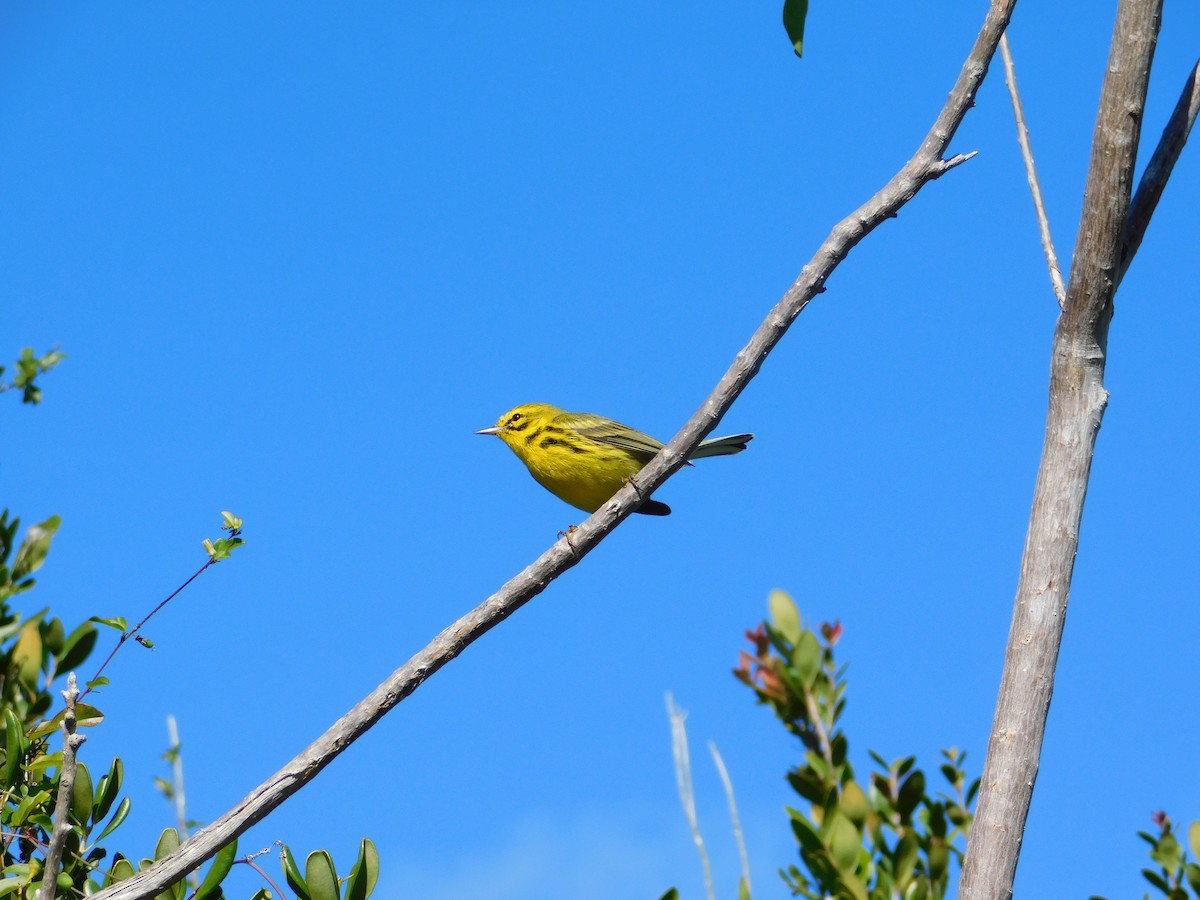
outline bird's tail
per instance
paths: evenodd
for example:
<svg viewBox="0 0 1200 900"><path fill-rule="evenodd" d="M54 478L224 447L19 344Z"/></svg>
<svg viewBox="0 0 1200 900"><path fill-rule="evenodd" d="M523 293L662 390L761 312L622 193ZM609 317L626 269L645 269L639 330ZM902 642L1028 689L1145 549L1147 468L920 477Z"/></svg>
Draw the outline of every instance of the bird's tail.
<svg viewBox="0 0 1200 900"><path fill-rule="evenodd" d="M754 438L754 434L745 433L708 439L702 442L688 459L695 459L716 456L731 455L739 453L746 449L748 442Z"/></svg>

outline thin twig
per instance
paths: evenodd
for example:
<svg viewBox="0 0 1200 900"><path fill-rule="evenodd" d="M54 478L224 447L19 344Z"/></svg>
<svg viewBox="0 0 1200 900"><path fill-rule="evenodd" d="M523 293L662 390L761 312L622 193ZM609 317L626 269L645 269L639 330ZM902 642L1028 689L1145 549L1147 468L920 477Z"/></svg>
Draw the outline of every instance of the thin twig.
<svg viewBox="0 0 1200 900"><path fill-rule="evenodd" d="M1179 99L1154 152L1142 175L1127 219L1117 277L1118 285L1123 278L1139 247L1174 166L1180 155L1200 110L1200 60L1198 60L1186 80Z"/></svg>
<svg viewBox="0 0 1200 900"><path fill-rule="evenodd" d="M166 598L156 606L140 621L131 629L122 634L113 648L89 681L87 689L79 696L81 700L91 692L107 666L126 642L135 636L147 622L205 571L218 560L210 557L202 567L198 570Z"/></svg>
<svg viewBox="0 0 1200 900"><path fill-rule="evenodd" d="M70 808L77 769L77 750L86 740L86 736L76 733L76 705L80 695L77 688L76 676L73 672L68 675L67 689L62 692L66 705L62 729L64 737L63 757L55 806L51 838L46 854L41 888L38 893L38 900L54 900L63 851L67 837L71 833Z"/></svg>
<svg viewBox="0 0 1200 900"><path fill-rule="evenodd" d="M273 890L276 897L283 898L287 896L271 878L262 867L255 862L255 857L260 856L269 852L269 848L265 848L253 854L249 854L243 859L234 861L235 864L243 864L248 866L257 872L270 886Z"/></svg>
<svg viewBox="0 0 1200 900"><path fill-rule="evenodd" d="M687 713L675 705L672 695L668 692L666 696L666 705L671 729L674 766L679 796L701 863L707 897L711 900L715 900L710 860L705 847L697 816L685 722Z"/></svg>
<svg viewBox="0 0 1200 900"><path fill-rule="evenodd" d="M202 863L262 819L312 779L381 718L472 643L542 592L550 583L589 554L640 502L637 491L628 484L570 535L559 539L541 556L473 610L451 624L309 746L222 816L195 834L176 851L128 879L95 894L92 900L137 900L154 895ZM764 319L703 404L673 439L638 474L639 490L650 495L683 466L690 452L713 430L808 303L819 294L841 261L874 229L895 216L923 187L970 158L970 153L943 158L979 90L1017 0L992 0L983 24L942 109L915 154L878 193L836 225L798 277Z"/></svg>
<svg viewBox="0 0 1200 900"><path fill-rule="evenodd" d="M734 836L738 848L742 871L742 878L747 896L751 890L751 878L747 852L744 839L744 835L740 822L732 783L723 759L715 743L710 740L708 745L723 785L729 808Z"/></svg>
<svg viewBox="0 0 1200 900"><path fill-rule="evenodd" d="M1061 309L1065 305L1066 289L1054 247L1039 180L1037 174L1016 79L1015 69L1006 33L1000 39L999 47L1005 72L1005 79L1013 107L1018 139L1037 218L1041 240L1046 258L1053 290Z"/></svg>

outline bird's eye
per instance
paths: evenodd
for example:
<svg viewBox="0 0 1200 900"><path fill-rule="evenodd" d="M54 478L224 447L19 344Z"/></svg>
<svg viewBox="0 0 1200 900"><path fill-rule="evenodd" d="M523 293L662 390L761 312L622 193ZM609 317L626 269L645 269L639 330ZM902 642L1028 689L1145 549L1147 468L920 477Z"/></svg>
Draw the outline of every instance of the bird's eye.
<svg viewBox="0 0 1200 900"><path fill-rule="evenodd" d="M514 423L522 419L524 415L520 413L516 413L511 416L510 421Z"/></svg>

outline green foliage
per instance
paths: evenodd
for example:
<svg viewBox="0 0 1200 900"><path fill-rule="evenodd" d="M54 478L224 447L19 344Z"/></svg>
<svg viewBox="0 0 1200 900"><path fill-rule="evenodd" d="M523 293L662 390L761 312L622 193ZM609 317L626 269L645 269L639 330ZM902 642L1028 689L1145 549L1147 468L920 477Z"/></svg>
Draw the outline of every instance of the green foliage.
<svg viewBox="0 0 1200 900"><path fill-rule="evenodd" d="M1142 874L1149 883L1168 900L1193 900L1200 897L1200 865L1190 861L1171 820L1164 812L1156 812L1152 818L1159 830L1157 834L1142 832L1137 833L1150 847L1149 856L1157 867L1143 869ZM1193 859L1200 860L1200 821L1192 822L1188 830L1187 841ZM1104 900L1094 895L1090 900Z"/></svg>
<svg viewBox="0 0 1200 900"><path fill-rule="evenodd" d="M788 781L803 803L799 809L788 809L803 868L793 865L781 874L794 895L816 900L835 898L842 900L938 900L948 893L951 860L961 862L978 779L968 787L962 764L966 755L954 749L944 751L940 771L951 793L929 796L926 777L912 756L890 762L871 752L877 770L860 783L848 758L849 741L838 725L846 700L845 669L835 665L834 648L842 633L840 624L822 624L819 634L805 627L792 599L778 590L769 597L770 621L747 633L753 651L743 651L735 674L803 745L803 761L788 773Z"/></svg>
<svg viewBox="0 0 1200 900"><path fill-rule="evenodd" d="M15 373L12 382L6 382L2 379L6 368L0 365L0 393L14 389L22 390L22 402L35 405L42 400L42 392L35 382L37 377L53 368L67 356L55 348L38 358L31 347L25 347L15 364Z"/></svg>
<svg viewBox="0 0 1200 900"><path fill-rule="evenodd" d="M222 511L223 522L222 529L230 536L213 541L206 539L202 543L212 562L217 562L228 558L235 548L244 544L243 540L240 536L244 520L227 511Z"/></svg>
<svg viewBox="0 0 1200 900"><path fill-rule="evenodd" d="M49 749L65 717L55 684L61 677L85 664L97 646L99 624L117 630L124 639L130 635L127 618L94 616L70 629L44 609L25 617L8 602L35 587L32 575L44 564L61 521L56 516L29 528L18 545L19 520L0 511L0 824L0 900L33 900L41 886L63 762L63 753ZM70 826L57 879L59 894L85 896L129 877L179 848L181 836L173 827L162 832L151 858L138 859L102 846L128 818L132 804L120 795L125 776L123 762L117 757L96 780L85 762L78 762L69 806ZM299 897L314 900L367 900L377 883L379 864L374 844L364 838L356 861L345 879L339 879L328 852L318 850L309 856L305 876L294 873L286 847L281 854L285 875ZM222 883L237 860L236 841L220 850L193 891L183 879L157 895L166 900L223 900ZM216 542L210 564L240 545L241 519L224 512L223 527L230 535ZM92 705L76 703L77 728L99 725L104 715ZM255 900L265 900L273 894L265 889L256 891ZM92 688L108 681L98 676L88 683Z"/></svg>

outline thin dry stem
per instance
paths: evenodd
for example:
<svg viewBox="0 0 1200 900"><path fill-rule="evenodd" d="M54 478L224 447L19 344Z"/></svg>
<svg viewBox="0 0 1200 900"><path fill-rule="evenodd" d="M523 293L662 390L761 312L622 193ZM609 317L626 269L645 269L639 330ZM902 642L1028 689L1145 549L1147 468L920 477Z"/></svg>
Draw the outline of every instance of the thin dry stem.
<svg viewBox="0 0 1200 900"><path fill-rule="evenodd" d="M742 879L747 894L751 893L751 878L747 852L745 844L744 835L740 822L733 785L722 757L715 743L710 740L708 746L721 780L725 792L730 813L733 832L738 849L742 871Z"/></svg>
<svg viewBox="0 0 1200 900"><path fill-rule="evenodd" d="M1065 306L1066 289L1055 250L1034 160L1015 74L1015 69L1006 33L1001 38L999 46L1005 73L1005 79L1013 107L1018 139L1038 222L1040 236L1048 267L1053 290L1060 308Z"/></svg>
<svg viewBox="0 0 1200 900"><path fill-rule="evenodd" d="M705 847L697 816L685 722L687 713L675 705L672 695L668 692L666 696L666 706L671 728L674 766L679 796L701 863L707 898L715 900L715 895L710 860Z"/></svg>

